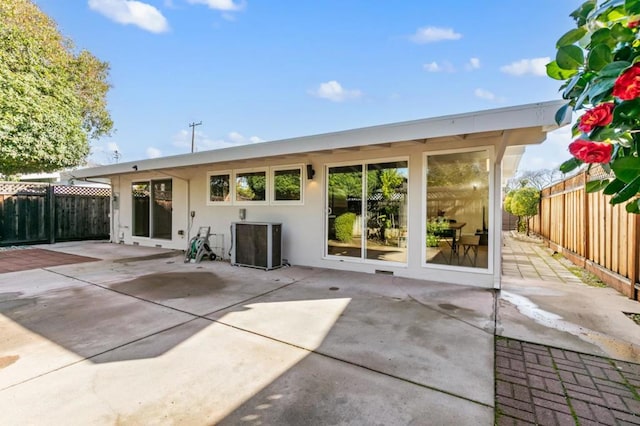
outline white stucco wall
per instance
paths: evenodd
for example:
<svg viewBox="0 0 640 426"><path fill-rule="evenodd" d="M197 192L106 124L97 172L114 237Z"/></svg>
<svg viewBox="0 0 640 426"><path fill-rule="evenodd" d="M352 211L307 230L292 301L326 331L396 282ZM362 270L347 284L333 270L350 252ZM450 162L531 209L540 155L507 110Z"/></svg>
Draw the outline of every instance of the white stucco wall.
<svg viewBox="0 0 640 426"><path fill-rule="evenodd" d="M338 154L334 153L292 156L272 159L208 165L164 171L160 173L151 172L123 175L112 179L113 191L119 194L118 209L113 211L114 241L149 246L158 246L176 249L185 249L189 240L200 226L211 226L211 233L224 234L225 256L227 260L231 242L230 223L239 221L239 209L246 209L246 220L252 222L278 222L283 224L283 237L282 256L291 264L373 273L377 271L391 272L395 275L412 278L425 279L490 288L494 287L495 253L491 255L488 269L444 265L424 264L424 237L425 197L424 184L425 166L424 161L426 153L444 152L437 146L415 144L396 148L348 151ZM407 159L409 163L409 178L407 215L408 231L408 258L406 266L380 261L371 261L348 258L338 259L324 257L326 243L325 218L326 165L375 160L385 161L390 159ZM297 164L312 164L316 173L313 180L308 180L304 175L304 205L207 205L208 187L207 173L212 172ZM132 209L131 186L133 181L173 178L173 203L172 240L132 237ZM446 151L467 148L492 146L495 140L485 139L471 142L463 140L447 144ZM487 215L487 223L495 227L496 221L492 210ZM464 229L472 234L479 225L473 221ZM496 250L495 240L491 236L490 245ZM195 216L191 224L190 211L195 211ZM499 176L494 176L494 182L499 182ZM183 230L185 235L179 235L178 230ZM495 201L488 206L497 206Z"/></svg>

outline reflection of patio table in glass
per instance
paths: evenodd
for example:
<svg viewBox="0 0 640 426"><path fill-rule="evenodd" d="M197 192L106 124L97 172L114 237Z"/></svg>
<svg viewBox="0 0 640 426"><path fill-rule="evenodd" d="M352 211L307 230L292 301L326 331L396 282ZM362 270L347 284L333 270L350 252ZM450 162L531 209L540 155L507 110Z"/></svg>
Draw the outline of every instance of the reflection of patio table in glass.
<svg viewBox="0 0 640 426"><path fill-rule="evenodd" d="M435 235L444 238L446 242L450 245L452 249L452 253L457 253L458 247L457 241L461 238L462 228L467 224L464 222L459 223L455 222L449 222L451 223L445 224L443 228L435 232Z"/></svg>

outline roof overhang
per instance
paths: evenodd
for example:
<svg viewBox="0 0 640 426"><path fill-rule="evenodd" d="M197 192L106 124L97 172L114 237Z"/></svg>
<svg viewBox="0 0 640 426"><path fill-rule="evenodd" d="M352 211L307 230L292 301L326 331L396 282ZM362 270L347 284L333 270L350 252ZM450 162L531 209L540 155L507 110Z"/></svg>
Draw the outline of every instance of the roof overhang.
<svg viewBox="0 0 640 426"><path fill-rule="evenodd" d="M469 141L477 140L486 143L486 139L493 139L498 147L496 162L507 158L522 155L522 151L510 147L540 143L545 139L548 132L559 128L554 119L556 112L564 103L560 101L552 101L525 105L395 123L309 136L300 137L160 158L135 161L77 170L71 173L77 179L107 177L144 171L153 171L246 160L306 154L345 152L408 145L423 144L444 149L447 143L460 140Z"/></svg>

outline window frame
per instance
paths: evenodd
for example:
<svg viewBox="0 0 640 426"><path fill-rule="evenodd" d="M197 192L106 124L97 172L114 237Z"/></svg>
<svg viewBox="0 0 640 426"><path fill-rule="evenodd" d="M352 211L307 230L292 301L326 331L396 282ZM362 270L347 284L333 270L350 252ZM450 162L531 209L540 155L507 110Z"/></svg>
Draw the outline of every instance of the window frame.
<svg viewBox="0 0 640 426"><path fill-rule="evenodd" d="M235 181L232 170L224 170L220 171L215 171L207 172L206 183L206 205L213 206L232 205L235 196L234 191L235 185ZM229 179L229 201L219 201L211 200L211 184L210 180L212 176L222 176L226 175Z"/></svg>
<svg viewBox="0 0 640 426"><path fill-rule="evenodd" d="M411 174L411 157L407 155L399 155L401 156L379 157L367 159L359 159L328 163L324 163L323 203L325 212L323 216L323 241L322 256L323 260L335 260L346 263L378 265L382 266L406 268L409 266L410 247L409 238L411 226L412 214L409 204L411 183L412 179ZM361 200L367 200L368 177L367 179L368 166L372 164L379 164L395 162L401 162L403 161L407 162L407 210L406 225L407 229L406 254L406 258L405 262L388 261L371 259L366 257L366 234L361 236L361 257L348 257L332 255L328 253L327 247L328 225L327 215L329 214L329 202L328 198L329 180L329 168L349 166L362 166L362 183ZM361 211L366 213L366 209L363 204ZM363 224L365 219L361 219Z"/></svg>
<svg viewBox="0 0 640 426"><path fill-rule="evenodd" d="M498 213L492 211L496 197L495 182L496 167L495 162L495 147L491 145L478 146L462 148L430 151L426 151L422 153L421 188L421 212L421 226L422 230L421 241L421 268L427 269L468 272L486 275L492 275L494 272L494 254L496 241L494 237L495 232L489 231L487 249L488 253L488 264L487 268L461 266L457 265L449 265L430 263L426 261L427 251L426 243L427 227L427 193L429 189L427 185L428 156L434 156L452 154L461 154L482 151L486 152L489 166L488 177L489 178L488 187L487 222L491 231L493 224L493 215Z"/></svg>
<svg viewBox="0 0 640 426"><path fill-rule="evenodd" d="M234 205L269 205L270 184L269 173L269 167L259 167L255 168L238 169L233 171L233 190L232 199ZM242 201L237 199L237 182L238 176L247 173L256 173L258 172L263 172L265 177L265 191L264 200L246 200Z"/></svg>
<svg viewBox="0 0 640 426"><path fill-rule="evenodd" d="M173 213L171 213L171 220L169 238L165 238L156 236L154 230L154 204L155 200L153 186L157 182L167 181L171 182L171 202L173 203L173 188L174 178L158 178L156 179L150 178L148 179L132 180L130 183L130 189L132 205L131 212L131 229L132 227L131 236L135 239L155 240L166 241L174 241L173 234L174 227L173 220ZM149 210L148 231L148 235L134 235L135 223L135 213L133 205L133 185L148 184L149 186Z"/></svg>
<svg viewBox="0 0 640 426"><path fill-rule="evenodd" d="M270 196L269 198L272 205L304 205L305 187L305 167L303 163L289 165L273 166L270 169L270 181L271 185ZM300 196L299 200L276 200L276 177L275 175L277 171L284 171L291 170L298 170L300 173Z"/></svg>

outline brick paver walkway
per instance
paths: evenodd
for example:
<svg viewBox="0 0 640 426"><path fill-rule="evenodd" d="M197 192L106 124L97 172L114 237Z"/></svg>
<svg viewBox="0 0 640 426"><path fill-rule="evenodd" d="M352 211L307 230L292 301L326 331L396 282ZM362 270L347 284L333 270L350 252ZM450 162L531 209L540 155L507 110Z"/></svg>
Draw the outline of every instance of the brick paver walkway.
<svg viewBox="0 0 640 426"><path fill-rule="evenodd" d="M512 339L496 338L496 425L640 425L640 365L524 342Z"/></svg>
<svg viewBox="0 0 640 426"><path fill-rule="evenodd" d="M0 273L14 272L32 269L85 262L96 261L101 260L93 258L69 254L49 250L35 249L26 249L6 250L0 251Z"/></svg>

